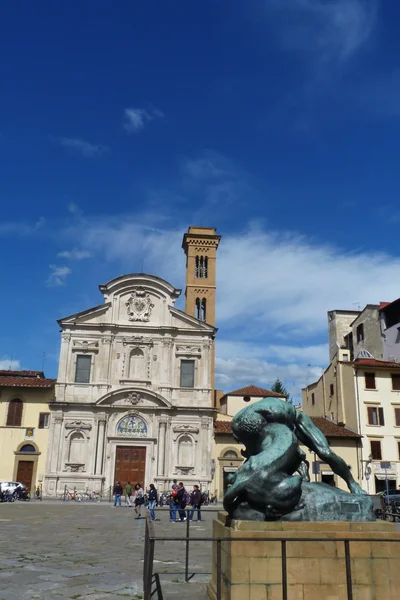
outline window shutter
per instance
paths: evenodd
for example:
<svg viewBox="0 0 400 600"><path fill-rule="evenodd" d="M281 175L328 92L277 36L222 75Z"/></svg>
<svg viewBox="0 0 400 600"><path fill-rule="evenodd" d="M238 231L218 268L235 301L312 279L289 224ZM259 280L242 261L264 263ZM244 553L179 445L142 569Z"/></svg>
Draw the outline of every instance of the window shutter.
<svg viewBox="0 0 400 600"><path fill-rule="evenodd" d="M6 426L13 426L17 427L21 426L22 420L22 412L23 404L21 400L15 399L17 400L13 400L9 403Z"/></svg>
<svg viewBox="0 0 400 600"><path fill-rule="evenodd" d="M373 407L368 407L367 412L368 410L368 422L370 425L374 424L373 419Z"/></svg>
<svg viewBox="0 0 400 600"><path fill-rule="evenodd" d="M395 418L396 426L400 426L400 408L395 408Z"/></svg>
<svg viewBox="0 0 400 600"><path fill-rule="evenodd" d="M375 460L382 460L381 447L381 442L379 441L371 441L371 450L372 458Z"/></svg>
<svg viewBox="0 0 400 600"><path fill-rule="evenodd" d="M382 407L380 407L378 408L379 418L379 425L383 426L385 425L384 416L384 411Z"/></svg>
<svg viewBox="0 0 400 600"><path fill-rule="evenodd" d="M365 388L368 389L376 389L375 378L375 374L373 373L365 373Z"/></svg>
<svg viewBox="0 0 400 600"><path fill-rule="evenodd" d="M75 382L80 383L89 383L90 381L91 360L91 356L81 355L77 355L76 371Z"/></svg>
<svg viewBox="0 0 400 600"><path fill-rule="evenodd" d="M399 391L400 391L400 375L396 374L392 374L392 390Z"/></svg>
<svg viewBox="0 0 400 600"><path fill-rule="evenodd" d="M187 388L194 388L194 372L195 360L181 360L180 377L180 387Z"/></svg>

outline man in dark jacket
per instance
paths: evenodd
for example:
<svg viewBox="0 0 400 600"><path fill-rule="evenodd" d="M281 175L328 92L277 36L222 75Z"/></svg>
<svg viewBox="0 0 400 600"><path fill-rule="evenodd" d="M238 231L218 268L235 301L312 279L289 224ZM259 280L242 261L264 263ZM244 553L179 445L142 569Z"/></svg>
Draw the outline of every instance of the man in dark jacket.
<svg viewBox="0 0 400 600"><path fill-rule="evenodd" d="M186 494L185 489L182 482L181 481L178 485L178 487L177 494L175 498L176 510L178 510L180 518L180 521L184 521L186 520L185 513L184 509L186 508L186 503L185 498ZM179 522L177 521L175 520L175 522Z"/></svg>
<svg viewBox="0 0 400 600"><path fill-rule="evenodd" d="M190 502L192 509L190 513L190 520L192 520L194 515L195 510L197 510L197 520L201 522L201 509L202 495L201 493L198 485L194 485L193 490L190 495Z"/></svg>
<svg viewBox="0 0 400 600"><path fill-rule="evenodd" d="M114 498L114 507L118 506L117 505L121 507L121 497L123 493L123 489L121 484L118 480L115 485L113 490Z"/></svg>

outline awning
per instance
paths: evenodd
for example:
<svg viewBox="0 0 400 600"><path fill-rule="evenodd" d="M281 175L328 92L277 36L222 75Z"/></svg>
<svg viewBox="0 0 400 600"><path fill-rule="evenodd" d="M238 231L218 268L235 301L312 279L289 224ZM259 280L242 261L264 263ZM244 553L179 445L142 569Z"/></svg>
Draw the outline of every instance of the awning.
<svg viewBox="0 0 400 600"><path fill-rule="evenodd" d="M385 474L381 473L375 473L375 477L379 480L385 480L386 478L389 480L395 480L397 479L397 475L394 473L388 473L387 476Z"/></svg>
<svg viewBox="0 0 400 600"><path fill-rule="evenodd" d="M334 475L334 472L329 470L322 470L321 473L323 475Z"/></svg>

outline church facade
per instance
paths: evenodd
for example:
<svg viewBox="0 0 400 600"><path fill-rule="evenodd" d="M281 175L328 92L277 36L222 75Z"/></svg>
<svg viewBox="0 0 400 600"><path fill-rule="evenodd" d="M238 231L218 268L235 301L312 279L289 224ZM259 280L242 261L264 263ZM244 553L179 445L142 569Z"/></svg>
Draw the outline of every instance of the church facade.
<svg viewBox="0 0 400 600"><path fill-rule="evenodd" d="M101 305L58 320L61 330L61 348L55 401L51 405L48 457L45 479L45 494L52 496L63 493L65 486L79 490L107 491L116 481L156 485L159 491L168 489L175 477L189 486L196 484L208 490L211 482L211 453L213 434L213 379L215 324L206 317L208 313L215 320L215 261L219 238L214 229L190 228L184 237L183 247L187 256L187 283L193 282L192 288L186 290L186 311L177 310L175 303L181 292L165 280L152 275L134 274L118 277L99 287L105 300ZM199 290L199 298L192 299L195 289Z"/></svg>

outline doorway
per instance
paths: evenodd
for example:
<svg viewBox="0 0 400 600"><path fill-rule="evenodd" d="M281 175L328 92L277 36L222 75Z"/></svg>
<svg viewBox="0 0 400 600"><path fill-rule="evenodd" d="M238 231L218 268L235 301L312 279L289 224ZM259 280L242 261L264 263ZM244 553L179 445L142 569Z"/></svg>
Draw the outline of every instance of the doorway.
<svg viewBox="0 0 400 600"><path fill-rule="evenodd" d="M34 463L33 461L28 461L20 460L18 463L17 475L16 480L25 485L30 491L32 484L32 479Z"/></svg>
<svg viewBox="0 0 400 600"><path fill-rule="evenodd" d="M379 478L375 476L375 486L376 494L386 491L386 478ZM388 479L388 488L389 490L396 489L396 480Z"/></svg>
<svg viewBox="0 0 400 600"><path fill-rule="evenodd" d="M129 480L133 486L137 483L140 483L144 488L145 484L146 451L146 447L116 446L116 454L114 478L114 482L119 481L124 485Z"/></svg>
<svg viewBox="0 0 400 600"><path fill-rule="evenodd" d="M334 474L321 473L321 482L329 485L333 487L336 487L335 481Z"/></svg>

